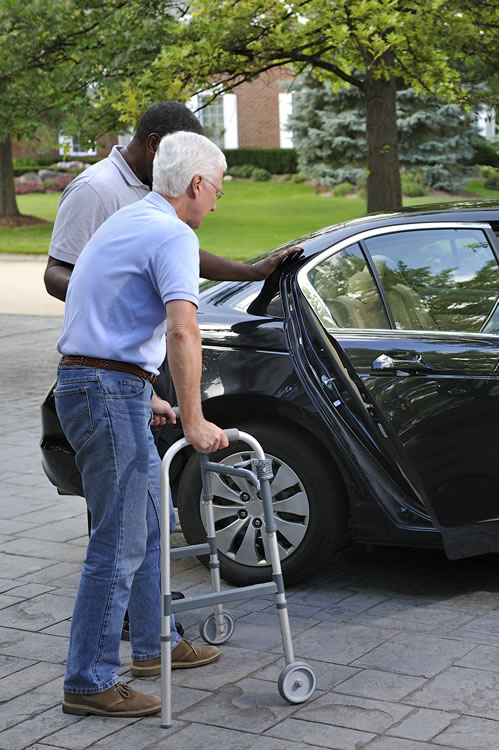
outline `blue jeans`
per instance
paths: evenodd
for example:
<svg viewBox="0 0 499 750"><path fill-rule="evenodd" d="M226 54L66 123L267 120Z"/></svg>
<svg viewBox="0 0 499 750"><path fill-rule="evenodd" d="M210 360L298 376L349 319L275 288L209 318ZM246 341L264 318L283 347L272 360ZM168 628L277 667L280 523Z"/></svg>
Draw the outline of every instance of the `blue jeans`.
<svg viewBox="0 0 499 750"><path fill-rule="evenodd" d="M76 464L81 474L85 498L92 518L92 527L73 614L64 690L71 693L92 694L105 691L119 681L121 628L127 607L130 615L130 636L133 660L146 660L160 657L161 605L160 580L160 461L150 428L152 386L138 376L122 372L76 366L59 368L55 397L57 412L64 432L76 454ZM172 617L172 649L181 642ZM170 518L174 527L173 507L170 500Z"/></svg>

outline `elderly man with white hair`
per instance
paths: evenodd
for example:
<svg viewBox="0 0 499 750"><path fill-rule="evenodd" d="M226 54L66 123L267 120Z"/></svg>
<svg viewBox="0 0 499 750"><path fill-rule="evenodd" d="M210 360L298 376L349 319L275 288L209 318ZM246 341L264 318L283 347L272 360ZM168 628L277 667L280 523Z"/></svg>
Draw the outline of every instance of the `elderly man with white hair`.
<svg viewBox="0 0 499 750"><path fill-rule="evenodd" d="M199 245L195 230L208 212L214 211L226 164L222 151L202 135L181 131L162 138L153 165L153 190L146 197L116 212L99 227L78 258L68 288L63 329L56 348L62 354L55 393L57 411L64 431L75 452L83 484L85 498L92 517L92 528L74 609L62 708L71 714L127 717L148 715L160 711L160 699L119 682L121 625L128 606L131 621L132 675L151 676L160 673L160 462L149 424L176 420L172 407L153 392L152 386L165 355L165 330L169 365L175 386L185 435L197 451L212 451L227 446L226 433L203 417L200 396L201 354L199 330L196 319L199 278ZM214 661L221 653L215 646L194 647L177 634L172 621L172 667L177 668L196 667Z"/></svg>

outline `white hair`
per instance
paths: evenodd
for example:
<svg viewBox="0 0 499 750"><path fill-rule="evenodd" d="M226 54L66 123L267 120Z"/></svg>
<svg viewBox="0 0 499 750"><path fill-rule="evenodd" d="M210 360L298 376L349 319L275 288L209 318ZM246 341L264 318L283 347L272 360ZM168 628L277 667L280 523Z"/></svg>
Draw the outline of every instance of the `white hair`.
<svg viewBox="0 0 499 750"><path fill-rule="evenodd" d="M162 137L153 162L153 179L152 186L153 190L169 197L176 198L183 194L187 189L193 177L198 174L210 180L215 180L219 171L227 168L226 160L221 150L206 137L193 132L178 131Z"/></svg>

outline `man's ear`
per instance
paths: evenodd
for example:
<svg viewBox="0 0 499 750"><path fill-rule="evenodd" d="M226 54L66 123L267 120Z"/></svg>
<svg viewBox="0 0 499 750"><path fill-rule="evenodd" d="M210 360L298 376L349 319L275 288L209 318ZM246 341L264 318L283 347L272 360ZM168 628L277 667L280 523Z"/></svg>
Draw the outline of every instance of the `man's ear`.
<svg viewBox="0 0 499 750"><path fill-rule="evenodd" d="M157 133L152 133L147 136L145 144L147 152L154 157L155 154L161 140L161 136Z"/></svg>
<svg viewBox="0 0 499 750"><path fill-rule="evenodd" d="M190 185L192 192L195 197L199 194L203 178L201 175L197 174L192 178Z"/></svg>

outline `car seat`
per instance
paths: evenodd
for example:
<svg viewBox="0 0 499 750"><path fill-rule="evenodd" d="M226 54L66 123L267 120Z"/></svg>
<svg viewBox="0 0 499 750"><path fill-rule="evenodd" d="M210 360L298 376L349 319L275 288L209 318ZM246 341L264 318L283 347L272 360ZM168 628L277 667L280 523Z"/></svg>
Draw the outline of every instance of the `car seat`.
<svg viewBox="0 0 499 750"><path fill-rule="evenodd" d="M373 261L385 291L390 308L397 328L413 330L436 330L438 326L432 316L425 303L415 290L401 282L403 278L402 272L393 268L394 262L386 256L374 255Z"/></svg>

